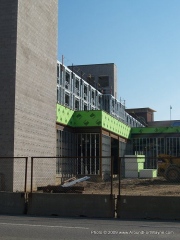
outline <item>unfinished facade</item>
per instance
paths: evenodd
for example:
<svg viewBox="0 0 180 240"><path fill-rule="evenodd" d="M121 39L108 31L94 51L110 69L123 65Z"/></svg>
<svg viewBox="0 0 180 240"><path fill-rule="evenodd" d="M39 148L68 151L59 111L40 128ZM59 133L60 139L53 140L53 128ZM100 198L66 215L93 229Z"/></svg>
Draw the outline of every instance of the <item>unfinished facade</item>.
<svg viewBox="0 0 180 240"><path fill-rule="evenodd" d="M62 177L71 177L70 174L73 170L74 175L95 175L105 179L110 176L111 162L111 157L114 157L114 173L117 173L117 163L119 156L123 156L128 150L128 146L127 144L131 127L143 127L145 126L126 112L124 104L116 99L112 94L100 92L96 85L92 85L86 80L75 73L74 70L67 67L58 62L57 65L57 133L57 156L61 157L57 161L57 174ZM68 163L69 160L62 156L70 157L77 156ZM112 74L111 82L116 82ZM106 64L110 66L114 64ZM103 74L102 68L101 73Z"/></svg>
<svg viewBox="0 0 180 240"><path fill-rule="evenodd" d="M1 41L0 62L1 60L0 69L0 126L0 145L1 149L0 156L28 156L39 156L55 155L56 151L56 137L55 124L56 114L55 110L56 106L56 75L57 53L57 20L58 0L45 1L39 0L0 0L0 37ZM9 172L6 183L6 189L11 190L18 190L17 183L20 189L19 183L24 181L20 177L20 166L25 163L16 160L10 161L7 168ZM50 167L52 174L55 178L55 164ZM5 174L1 168L1 174Z"/></svg>

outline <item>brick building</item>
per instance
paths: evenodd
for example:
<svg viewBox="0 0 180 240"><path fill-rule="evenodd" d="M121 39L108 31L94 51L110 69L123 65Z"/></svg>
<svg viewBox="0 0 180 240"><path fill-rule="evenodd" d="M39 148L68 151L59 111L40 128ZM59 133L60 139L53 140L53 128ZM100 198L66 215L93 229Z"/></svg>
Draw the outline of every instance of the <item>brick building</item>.
<svg viewBox="0 0 180 240"><path fill-rule="evenodd" d="M0 156L36 156L55 155L56 149L56 133L55 128L56 110L56 75L57 53L57 24L58 0L30 0L0 0L0 65ZM9 174L7 185L7 189L12 190L16 190L16 184L19 180L18 172L20 168L18 160L10 161L8 168ZM3 174L3 170L0 168L1 174ZM1 160L0 164L4 163Z"/></svg>

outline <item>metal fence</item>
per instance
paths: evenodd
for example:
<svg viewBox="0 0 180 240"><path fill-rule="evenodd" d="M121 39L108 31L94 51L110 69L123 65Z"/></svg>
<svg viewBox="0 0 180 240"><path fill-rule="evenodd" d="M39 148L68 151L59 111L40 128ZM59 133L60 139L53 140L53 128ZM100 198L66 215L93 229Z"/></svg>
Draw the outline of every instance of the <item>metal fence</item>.
<svg viewBox="0 0 180 240"><path fill-rule="evenodd" d="M113 180L113 159L111 156L101 157L97 156L73 157L69 157L64 156L60 157L31 157L31 184L30 191L32 192L36 191L40 192L63 193L74 193L97 194L105 193L108 194L113 194L113 188L112 184Z"/></svg>
<svg viewBox="0 0 180 240"><path fill-rule="evenodd" d="M142 156L128 156L121 158L120 157L121 167L120 193L120 195L156 196L180 196L180 159L163 154L158 157L154 158Z"/></svg>
<svg viewBox="0 0 180 240"><path fill-rule="evenodd" d="M135 195L168 196L180 196L180 158L174 158L166 155L162 155L157 158L153 158L136 155L131 155L119 158L115 158L110 156L103 157L101 156L71 157L31 157L29 160L28 157L0 157L0 191L19 192L39 192L62 193L103 194L124 195Z"/></svg>

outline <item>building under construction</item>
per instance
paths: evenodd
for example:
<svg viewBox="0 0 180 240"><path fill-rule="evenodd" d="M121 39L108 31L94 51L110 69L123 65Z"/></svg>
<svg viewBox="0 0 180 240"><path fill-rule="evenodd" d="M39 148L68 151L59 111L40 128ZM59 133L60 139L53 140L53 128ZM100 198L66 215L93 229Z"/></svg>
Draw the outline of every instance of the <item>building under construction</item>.
<svg viewBox="0 0 180 240"><path fill-rule="evenodd" d="M180 121L170 121L154 122L154 110L149 108L131 109L126 109L124 100L117 100L117 70L114 63L71 66L67 67L57 61L57 46L58 0L47 1L1 0L0 17L0 36L1 40L0 63L0 156L0 181L5 183L3 190L12 191L21 191L23 187L24 176L21 175L21 170L25 168L25 161L15 160L16 156L29 158L33 156L47 157L48 156L57 157L57 161L51 161L47 159L38 159L33 177L36 186L40 185L39 178L43 179L43 184L54 184L56 177L73 173L77 175L99 175L102 179L110 174L110 158L114 156L114 174L117 170L118 158L128 154L143 153L147 156L156 157L160 152L178 156L180 151ZM68 161L69 156L72 160L70 165ZM7 160L2 157L12 158ZM147 167L150 164L146 162Z"/></svg>
<svg viewBox="0 0 180 240"><path fill-rule="evenodd" d="M179 126L173 127L173 122L159 125L154 120L154 110L150 108L126 109L124 102L118 101L109 91L110 89L114 93L114 86L116 86L116 80L112 76L116 76L114 64L104 64L90 65L82 66L84 65L67 67L58 62L57 65L57 147L57 156L61 157L64 156L77 156L78 161L76 169L78 175L91 174L99 175L103 178L104 175L110 174L110 159L105 157L113 156L114 160L114 174L117 170L118 158L122 157L126 154L135 154L139 153L144 154L149 158L157 157L158 154L163 153L178 155L180 146L179 137ZM67 169L62 167L67 160L62 161L62 157L57 162L57 174L61 174L63 168L65 173ZM156 163L145 161L146 168L156 168ZM97 76L103 76L106 83L106 93L104 88L105 84L102 83L102 79ZM90 76L93 77L94 84L90 85ZM96 69L91 75L92 67ZM109 67L109 71L102 72ZM104 86L101 91L101 84Z"/></svg>

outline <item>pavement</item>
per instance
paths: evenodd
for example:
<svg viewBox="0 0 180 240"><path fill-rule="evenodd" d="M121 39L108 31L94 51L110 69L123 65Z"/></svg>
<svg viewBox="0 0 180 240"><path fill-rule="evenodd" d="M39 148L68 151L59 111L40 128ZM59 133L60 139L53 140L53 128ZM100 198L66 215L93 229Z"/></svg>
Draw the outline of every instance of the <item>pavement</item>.
<svg viewBox="0 0 180 240"><path fill-rule="evenodd" d="M130 220L127 221L118 219L99 219L77 218L70 218L48 217L24 216L14 216L0 215L0 240L33 240L76 240L74 239L80 240L119 239L125 240L128 239L138 240L145 239L149 240L150 239L179 239L180 233L180 221L167 221L145 220L138 221Z"/></svg>

